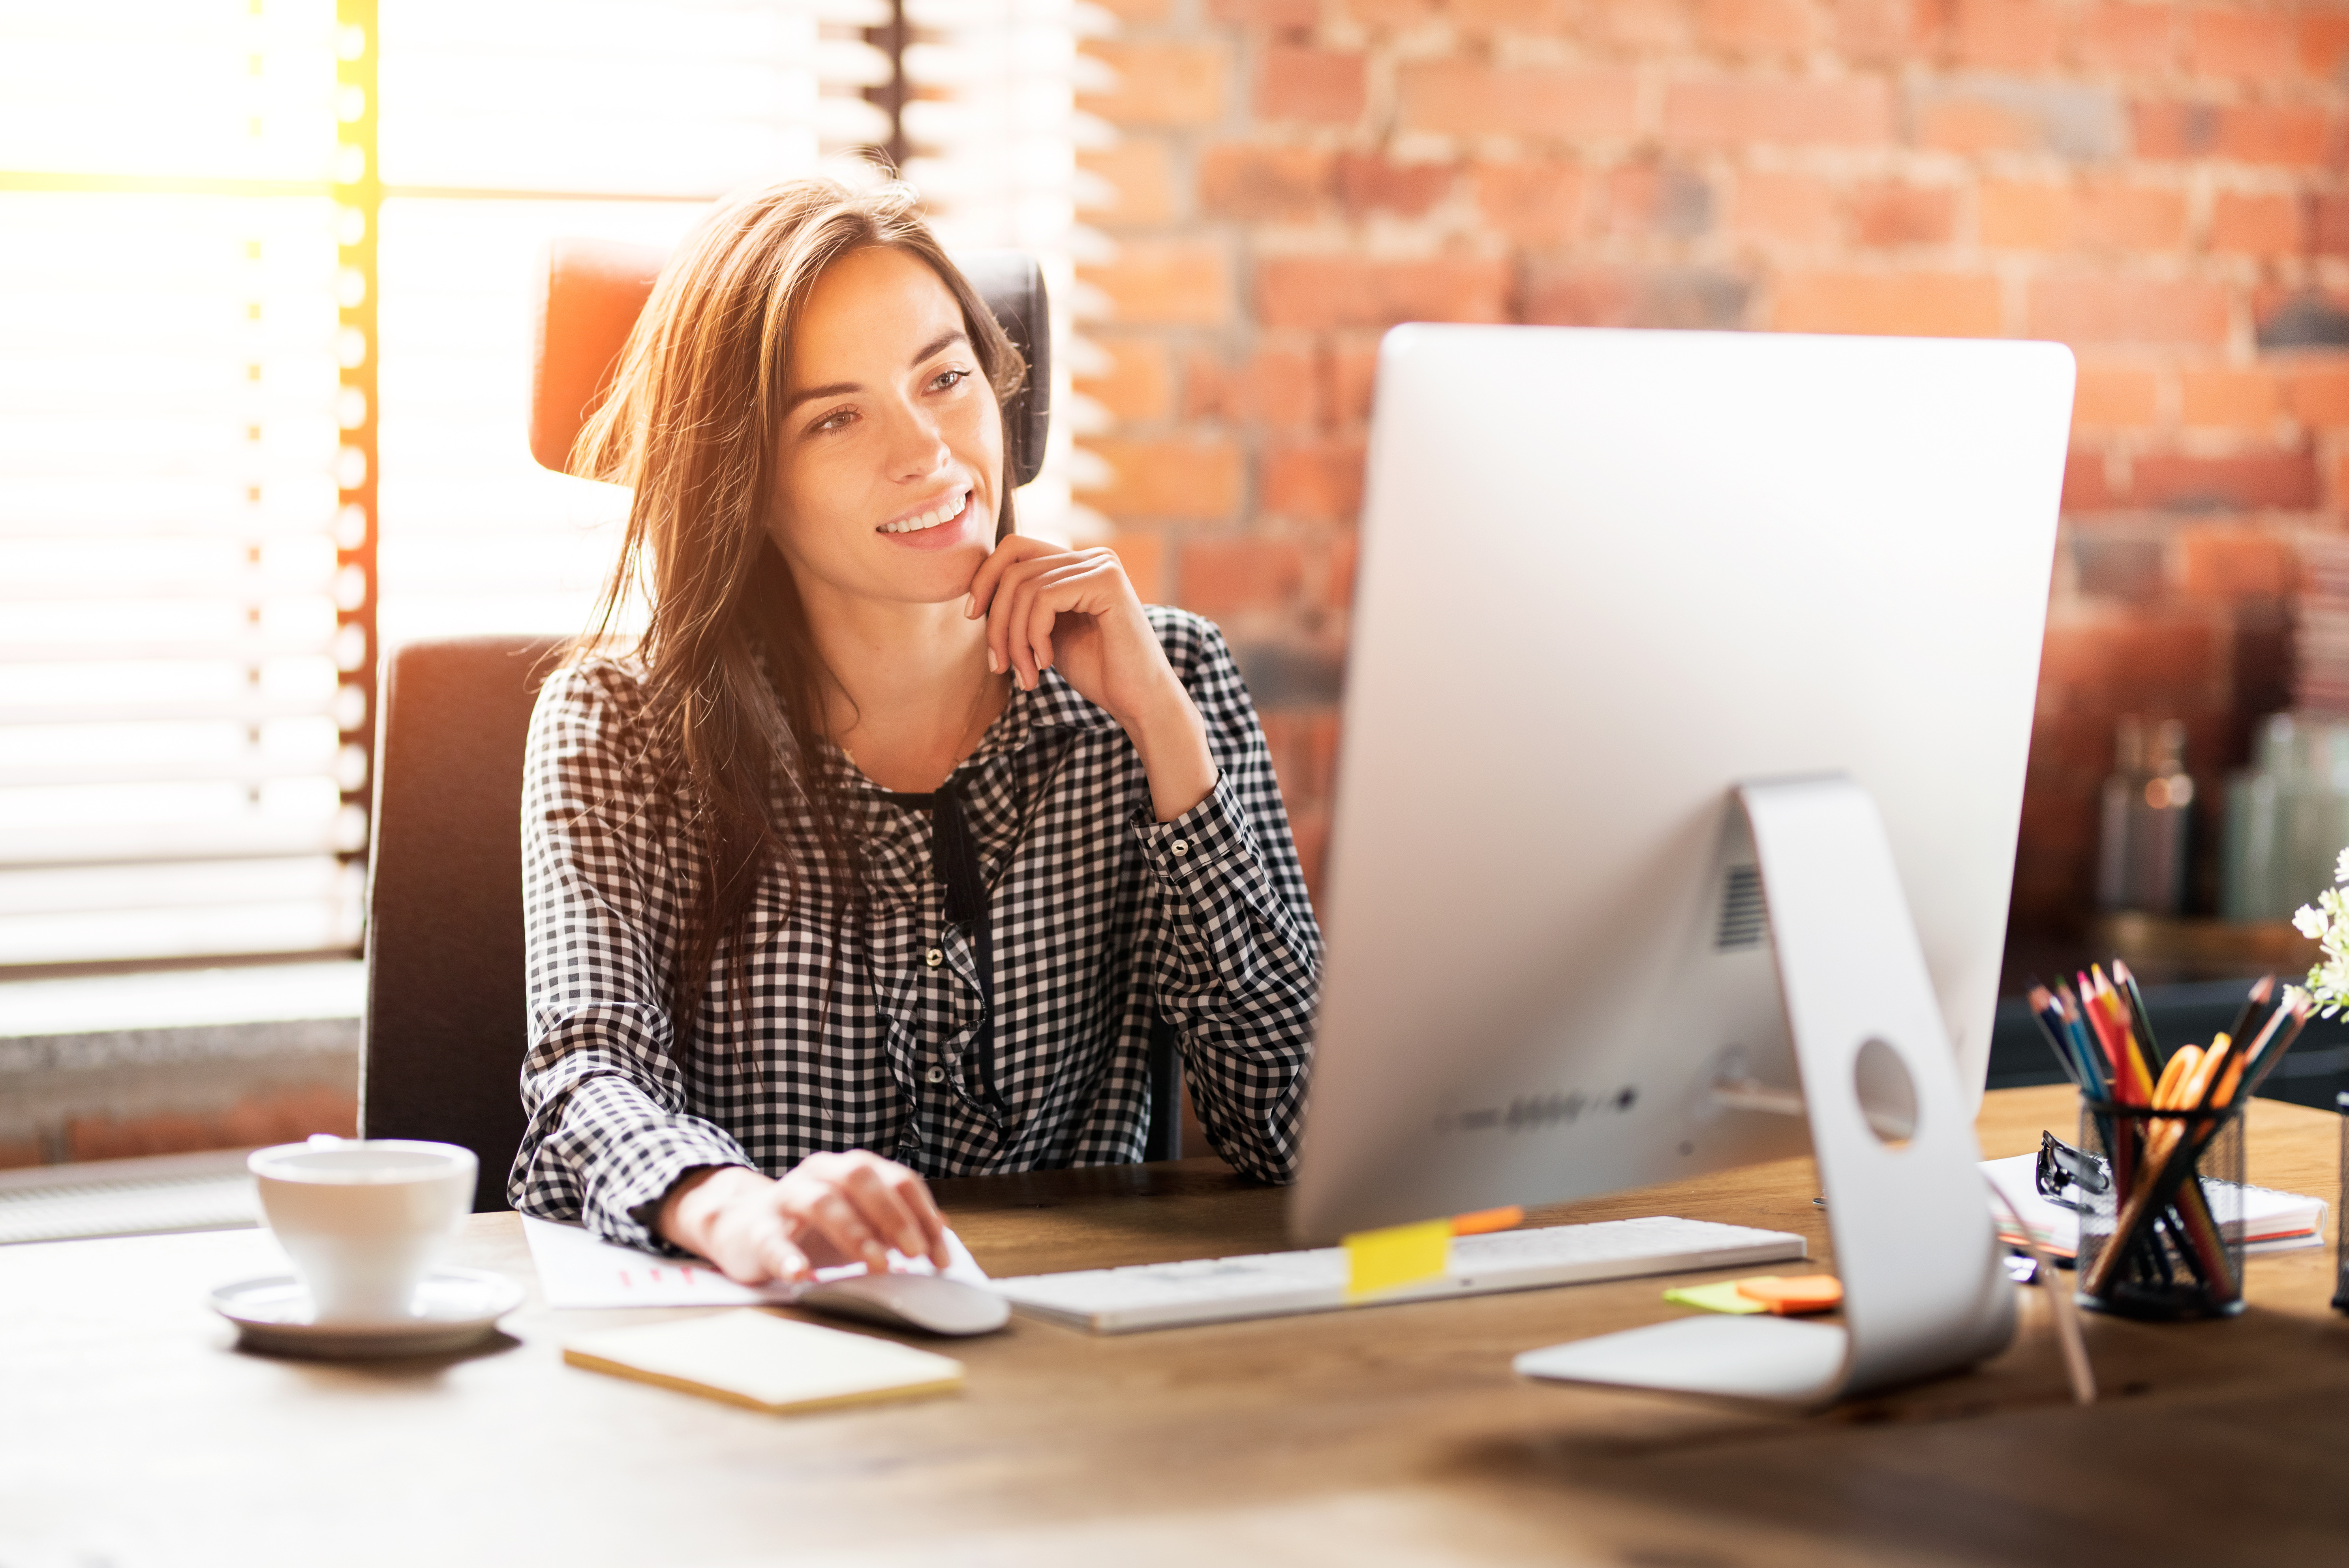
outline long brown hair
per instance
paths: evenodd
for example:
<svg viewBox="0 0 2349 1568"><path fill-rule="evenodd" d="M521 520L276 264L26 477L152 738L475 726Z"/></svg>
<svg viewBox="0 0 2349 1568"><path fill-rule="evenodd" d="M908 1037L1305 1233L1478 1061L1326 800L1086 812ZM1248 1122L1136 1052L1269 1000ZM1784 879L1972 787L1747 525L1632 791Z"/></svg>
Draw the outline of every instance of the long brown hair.
<svg viewBox="0 0 2349 1568"><path fill-rule="evenodd" d="M648 757L658 759L658 786L677 804L698 845L700 884L678 941L670 1002L673 1038L681 1054L694 1038L712 966L731 941L726 992L735 994L742 975L740 940L764 868L779 862L795 903L811 887L773 807L779 781L786 810L803 807L837 888L859 884L838 805L826 789L813 745L824 728L826 677L789 568L769 533L789 347L797 321L824 268L848 253L879 245L901 250L927 264L957 300L979 369L1005 407L1027 372L1021 356L919 215L913 188L863 168L842 177L795 178L737 194L714 207L666 264L625 348L610 394L586 421L574 449L573 471L634 488L625 542L580 651L605 646L624 605L638 593L649 599L649 619L635 649L645 676ZM999 540L1014 529L1009 485L999 482ZM838 918L843 910L807 910L812 919Z"/></svg>

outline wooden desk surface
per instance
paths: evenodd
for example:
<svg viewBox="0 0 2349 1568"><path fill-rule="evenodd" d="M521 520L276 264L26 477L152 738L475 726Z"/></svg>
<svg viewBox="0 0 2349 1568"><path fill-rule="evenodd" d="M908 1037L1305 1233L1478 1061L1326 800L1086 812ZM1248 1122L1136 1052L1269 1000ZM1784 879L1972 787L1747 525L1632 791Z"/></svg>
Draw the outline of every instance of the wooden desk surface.
<svg viewBox="0 0 2349 1568"><path fill-rule="evenodd" d="M2026 1292L2016 1345L1976 1374L1808 1417L1522 1382L1508 1370L1514 1351L1671 1316L1657 1279L1102 1339L1019 1318L1006 1334L947 1347L969 1366L960 1397L777 1418L563 1366L565 1335L667 1313L553 1313L542 1307L514 1216L473 1218L456 1262L508 1271L533 1289L499 1343L467 1356L375 1366L313 1364L244 1355L200 1300L205 1288L274 1262L260 1231L0 1248L0 1564L393 1563L1546 1563L1683 1568L2034 1562L2267 1563L2349 1557L2349 1321L2330 1311L2332 1249L2253 1259L2248 1313L2230 1322L2166 1327L2087 1320L2104 1404L2070 1406L2040 1292ZM996 1274L1279 1248L1282 1194L1244 1188L1209 1161L939 1184L948 1216ZM1539 1212L1539 1223L1664 1211L1806 1231L1826 1258L1809 1162L1795 1161ZM2338 1182L2333 1117L2263 1101L2251 1112L2251 1179L2333 1198ZM2022 1152L2070 1117L2066 1089L1993 1095L1981 1124L1985 1155Z"/></svg>

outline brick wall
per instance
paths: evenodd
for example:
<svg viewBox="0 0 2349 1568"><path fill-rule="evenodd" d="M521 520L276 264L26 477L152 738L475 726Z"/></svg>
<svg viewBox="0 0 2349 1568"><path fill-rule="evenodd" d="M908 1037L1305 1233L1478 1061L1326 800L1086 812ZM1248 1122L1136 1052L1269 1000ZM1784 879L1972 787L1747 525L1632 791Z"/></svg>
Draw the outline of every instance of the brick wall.
<svg viewBox="0 0 2349 1568"><path fill-rule="evenodd" d="M2349 187L2336 177L2349 130L2349 6L1950 0L1102 0L1123 19L1119 36L1090 46L1120 83L1083 106L1121 128L1120 144L1083 159L1113 199L1088 216L1117 243L1115 256L1082 270L1106 360L1077 384L1108 416L1088 445L1108 467L1089 502L1111 518L1144 590L1216 618L1231 635L1263 707L1311 873L1323 838L1372 353L1381 330L1404 319L2060 337L2078 351L2083 375L2017 877L2017 926L2061 930L2088 909L2095 793L2123 711L2182 717L2206 787L2240 757L2248 717L2286 702L2282 606L2298 532L2333 526L2349 465L2349 353L2348 218Z"/></svg>

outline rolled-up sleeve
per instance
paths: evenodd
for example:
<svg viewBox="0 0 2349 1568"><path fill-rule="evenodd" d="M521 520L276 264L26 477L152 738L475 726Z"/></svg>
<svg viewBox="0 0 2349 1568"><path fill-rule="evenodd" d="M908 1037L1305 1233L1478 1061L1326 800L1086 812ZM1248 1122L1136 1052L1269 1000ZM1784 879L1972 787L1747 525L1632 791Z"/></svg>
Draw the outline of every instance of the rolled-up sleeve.
<svg viewBox="0 0 2349 1568"><path fill-rule="evenodd" d="M1129 817L1150 868L1156 907L1151 962L1158 1008L1181 1037L1188 1082L1211 1146L1237 1168L1264 1180L1285 1181L1294 1177L1323 950L1284 806L1254 706L1221 634L1210 623L1185 617L1160 625L1171 656L1204 720L1219 774L1211 794L1175 821L1158 824L1145 805Z"/></svg>
<svg viewBox="0 0 2349 1568"><path fill-rule="evenodd" d="M707 1119L686 1113L686 1089L674 1055L667 1000L681 899L678 846L667 841L660 791L649 786L636 683L617 667L596 663L559 671L544 684L533 714L526 754L523 819L529 1048L520 1075L526 1128L509 1182L509 1199L522 1212L583 1222L601 1236L624 1244L670 1251L650 1229L659 1202L678 1178L697 1167L752 1164L735 1137Z"/></svg>

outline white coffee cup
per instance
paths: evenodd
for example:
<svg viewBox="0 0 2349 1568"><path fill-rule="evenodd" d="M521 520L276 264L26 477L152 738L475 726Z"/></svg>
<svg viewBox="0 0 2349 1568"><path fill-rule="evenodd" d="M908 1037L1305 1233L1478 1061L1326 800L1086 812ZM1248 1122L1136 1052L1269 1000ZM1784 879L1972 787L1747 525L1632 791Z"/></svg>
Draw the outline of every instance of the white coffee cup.
<svg viewBox="0 0 2349 1568"><path fill-rule="evenodd" d="M446 1143L388 1139L347 1140L321 1138L255 1150L248 1160L267 1224L297 1269L311 1297L314 1322L355 1324L392 1323L412 1318L417 1288L471 1208L479 1164L471 1150Z"/></svg>

